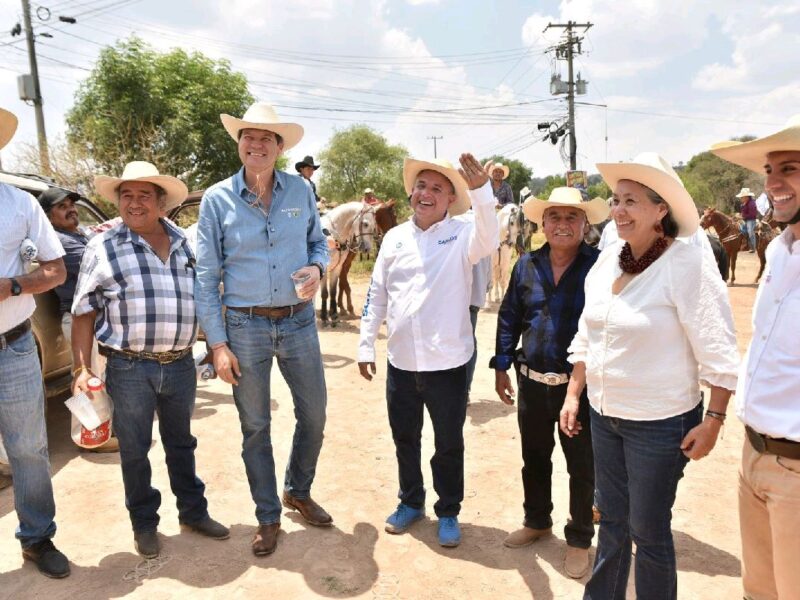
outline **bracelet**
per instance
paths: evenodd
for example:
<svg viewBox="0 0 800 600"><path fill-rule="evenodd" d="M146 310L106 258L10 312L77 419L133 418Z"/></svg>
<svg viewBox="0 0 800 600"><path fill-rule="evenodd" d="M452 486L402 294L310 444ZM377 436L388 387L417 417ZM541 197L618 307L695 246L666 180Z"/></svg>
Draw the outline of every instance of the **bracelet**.
<svg viewBox="0 0 800 600"><path fill-rule="evenodd" d="M724 424L727 415L724 413L714 411L710 410L706 410L706 411L705 415L715 419L719 421Z"/></svg>
<svg viewBox="0 0 800 600"><path fill-rule="evenodd" d="M89 371L91 371L84 365L82 365L73 370L72 374L73 378L80 372Z"/></svg>

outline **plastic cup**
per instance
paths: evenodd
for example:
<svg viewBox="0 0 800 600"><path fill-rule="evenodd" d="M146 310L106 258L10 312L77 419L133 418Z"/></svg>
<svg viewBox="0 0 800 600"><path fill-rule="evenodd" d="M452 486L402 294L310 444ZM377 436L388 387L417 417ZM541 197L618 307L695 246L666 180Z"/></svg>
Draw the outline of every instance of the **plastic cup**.
<svg viewBox="0 0 800 600"><path fill-rule="evenodd" d="M299 270L292 273L291 276L295 289L297 297L301 300L305 300L306 296L302 293L302 289L305 284L311 277L308 273Z"/></svg>

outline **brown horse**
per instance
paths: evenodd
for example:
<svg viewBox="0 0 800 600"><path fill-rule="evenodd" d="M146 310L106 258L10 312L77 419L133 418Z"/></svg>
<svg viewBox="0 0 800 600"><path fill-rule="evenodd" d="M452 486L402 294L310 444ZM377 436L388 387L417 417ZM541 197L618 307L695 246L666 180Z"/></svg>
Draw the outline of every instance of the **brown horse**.
<svg viewBox="0 0 800 600"><path fill-rule="evenodd" d="M732 218L712 208L706 208L699 224L705 229L714 227L729 259L730 271L730 285L733 286L735 282L735 268L738 253L747 237L741 231ZM757 283L763 273L766 261L765 254L766 247L775 235L774 230L767 221L758 221L756 228L756 250L761 264L755 282Z"/></svg>
<svg viewBox="0 0 800 600"><path fill-rule="evenodd" d="M339 308L343 313L346 309L350 315L355 315L351 297L351 290L348 278L348 274L352 263L356 255L354 252L350 252L345 259L342 267L339 279L339 289L337 301ZM395 209L395 200L391 199L383 203L375 209L375 217L378 233L376 245L379 249L383 236L390 229L398 224ZM346 307L344 300L346 295Z"/></svg>

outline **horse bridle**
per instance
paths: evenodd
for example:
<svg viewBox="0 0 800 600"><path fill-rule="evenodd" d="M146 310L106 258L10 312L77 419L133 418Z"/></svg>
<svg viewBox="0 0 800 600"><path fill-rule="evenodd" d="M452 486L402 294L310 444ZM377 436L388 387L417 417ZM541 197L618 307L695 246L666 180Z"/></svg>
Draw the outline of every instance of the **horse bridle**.
<svg viewBox="0 0 800 600"><path fill-rule="evenodd" d="M717 229L716 225L712 221L711 217L715 215L719 215L718 221L722 222L724 226L722 231L717 230L719 237L722 244L738 239L740 237L741 233L733 223L732 221L725 222L725 220L721 214L715 211L715 212L709 214L706 227L713 225ZM730 231L730 230L734 231L728 235L726 232ZM705 219L705 218L701 220L701 224Z"/></svg>
<svg viewBox="0 0 800 600"><path fill-rule="evenodd" d="M331 233L337 245L337 249L355 253L359 248L359 240L365 237L375 237L375 232L365 233L361 233L359 226L359 231L355 234L350 236L345 242L340 241L338 233L332 221L331 220L330 226ZM349 230L353 230L357 222L361 221L366 214L370 212L374 214L375 210L373 206L365 206L353 219L349 225Z"/></svg>

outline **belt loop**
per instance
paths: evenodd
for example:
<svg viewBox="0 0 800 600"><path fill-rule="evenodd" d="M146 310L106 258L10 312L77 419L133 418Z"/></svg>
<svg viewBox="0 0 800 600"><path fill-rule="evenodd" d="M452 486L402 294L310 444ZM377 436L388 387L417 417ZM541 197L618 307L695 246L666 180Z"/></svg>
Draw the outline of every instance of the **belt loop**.
<svg viewBox="0 0 800 600"><path fill-rule="evenodd" d="M249 312L249 316L252 320L253 314L253 309L252 305L249 309L248 314Z"/></svg>
<svg viewBox="0 0 800 600"><path fill-rule="evenodd" d="M289 318L291 318L293 317L293 313L295 306L296 305L291 305L290 308Z"/></svg>
<svg viewBox="0 0 800 600"><path fill-rule="evenodd" d="M5 335L1 335L3 336L0 336L0 350L6 350L8 346L7 345L6 339Z"/></svg>

